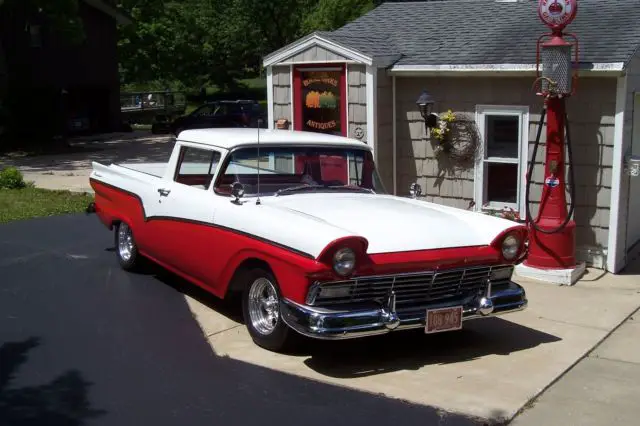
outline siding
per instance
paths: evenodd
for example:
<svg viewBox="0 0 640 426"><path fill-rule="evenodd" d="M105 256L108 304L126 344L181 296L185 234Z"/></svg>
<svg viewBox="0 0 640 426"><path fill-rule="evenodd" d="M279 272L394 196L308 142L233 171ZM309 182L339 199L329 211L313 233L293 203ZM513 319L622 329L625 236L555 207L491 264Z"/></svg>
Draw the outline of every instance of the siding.
<svg viewBox="0 0 640 426"><path fill-rule="evenodd" d="M85 37L83 42L76 45L69 45L67 41L58 34L47 30L46 21L41 30L42 46L38 48L31 48L28 33L24 31L25 10L15 9L12 14L0 13L0 38L3 44L7 71L20 76L21 83L28 84L40 101L40 105L47 102L61 102L57 98L63 88L68 91L69 104L73 103L75 112L89 117L93 131L116 131L120 126L120 78L118 68L118 54L117 45L118 37L116 21L110 16L83 2L78 2L78 13L82 23ZM58 123L68 117L69 111L60 108L48 119L51 123L42 125L47 126L54 122ZM24 96L33 96L26 92Z"/></svg>
<svg viewBox="0 0 640 426"><path fill-rule="evenodd" d="M472 78L401 78L396 79L397 109L398 195L408 194L409 183L416 181L421 185L427 200L466 209L473 200L474 174L473 167L461 170L451 168L447 163L439 163L435 157L432 143L426 139L425 125L414 102L423 89L427 89L437 101L433 108L436 113L452 109L460 119L475 121L475 109L477 104L501 105L521 105L529 107L529 140L531 153L543 102L531 91L533 78L478 77ZM581 78L575 98L570 98L567 104L570 120L576 183L576 205L574 217L577 225L576 240L577 247L600 248L607 247L611 186L616 84L616 78ZM531 200L539 200L542 187L545 131L544 129L533 178L534 183L531 188ZM532 205L532 215L537 214L537 205Z"/></svg>
<svg viewBox="0 0 640 426"><path fill-rule="evenodd" d="M377 155L377 167L386 190L390 193L393 193L393 141L392 108L393 97L392 88L392 78L386 74L383 70L379 70L377 77L377 133L376 137L377 141L377 145L376 149Z"/></svg>
<svg viewBox="0 0 640 426"><path fill-rule="evenodd" d="M626 99L624 110L623 141L622 153L624 162L626 155L632 153L632 146L634 107L634 100L635 94L640 92L640 52L636 52L627 67L626 84ZM619 253L626 253L637 241L627 241L627 222L635 220L640 213L637 208L638 204L636 199L630 206L630 198L640 197L640 194L631 190L633 189L637 191L637 181L631 187L630 179L640 179L637 177L632 178L625 174L623 169L623 174L620 187L621 199L619 213L619 219L617 247ZM635 253L628 253L631 255L637 254L637 248ZM633 258L628 258L627 261L633 260ZM638 142L633 143L638 147ZM637 155L637 149L633 153Z"/></svg>
<svg viewBox="0 0 640 426"><path fill-rule="evenodd" d="M348 118L349 124L347 137L355 137L355 129L359 127L363 130L364 136L361 140L367 142L367 120L366 107L367 103L366 94L366 66L357 64L347 64Z"/></svg>
<svg viewBox="0 0 640 426"><path fill-rule="evenodd" d="M328 62L347 61L348 59L343 56L319 46L312 46L305 50L283 60L282 62L299 64L301 63Z"/></svg>
<svg viewBox="0 0 640 426"><path fill-rule="evenodd" d="M274 66L272 70L273 86L274 118L274 128L275 126L275 121L282 119L287 119L291 123L293 123L293 115L291 101L292 92L291 81L291 66ZM293 128L292 124L289 128Z"/></svg>

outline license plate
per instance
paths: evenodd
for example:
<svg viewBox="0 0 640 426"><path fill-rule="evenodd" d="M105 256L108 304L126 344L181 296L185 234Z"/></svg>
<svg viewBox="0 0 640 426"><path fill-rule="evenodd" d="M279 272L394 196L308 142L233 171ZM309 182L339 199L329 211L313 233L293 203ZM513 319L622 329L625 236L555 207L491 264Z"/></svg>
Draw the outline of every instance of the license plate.
<svg viewBox="0 0 640 426"><path fill-rule="evenodd" d="M462 317L463 311L462 307L452 307L450 308L444 308L427 310L426 317L425 333L432 333L462 329Z"/></svg>

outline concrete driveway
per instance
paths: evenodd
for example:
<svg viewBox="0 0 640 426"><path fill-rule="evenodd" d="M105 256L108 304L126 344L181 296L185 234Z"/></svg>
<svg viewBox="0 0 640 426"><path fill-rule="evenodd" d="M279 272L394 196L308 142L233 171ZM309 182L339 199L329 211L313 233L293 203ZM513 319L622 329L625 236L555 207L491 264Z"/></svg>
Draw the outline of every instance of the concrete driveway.
<svg viewBox="0 0 640 426"><path fill-rule="evenodd" d="M147 131L136 131L130 133L99 135L91 137L76 138L70 142L74 152L54 155L24 156L0 156L0 169L6 166L15 166L22 172L26 181L32 181L38 187L48 189L64 189L72 191L93 192L89 184L89 176L91 172L91 163L95 161L107 164L114 162L127 162L131 163L150 162L167 162L173 149L173 138L168 135L154 135Z"/></svg>
<svg viewBox="0 0 640 426"><path fill-rule="evenodd" d="M240 321L238 310L158 269L143 275L125 273L118 268L113 251L113 236L92 216L73 215L0 225L0 411L0 418L20 418L13 425L27 424L24 412L41 420L37 424L53 424L58 417L74 420L66 424L79 424L89 418L92 424L116 425L151 424L260 424L291 419L304 419L304 424L387 424L400 417L404 424L476 424L468 416L494 419L509 418L588 352L640 305L640 280L635 276L600 276L593 271L574 288L526 282L531 309L502 318L469 322L463 332L426 336L418 331L344 342L308 342L299 353L286 355L271 353L253 345Z"/></svg>

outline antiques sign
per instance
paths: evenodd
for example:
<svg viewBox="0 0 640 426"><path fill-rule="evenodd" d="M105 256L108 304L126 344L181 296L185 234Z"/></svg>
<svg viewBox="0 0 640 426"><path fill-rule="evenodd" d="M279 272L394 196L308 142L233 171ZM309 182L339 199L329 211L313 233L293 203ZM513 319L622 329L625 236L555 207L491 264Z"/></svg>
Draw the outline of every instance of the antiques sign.
<svg viewBox="0 0 640 426"><path fill-rule="evenodd" d="M342 101L340 83L341 79L341 71L307 71L301 70L301 100L303 130L335 134L341 134L343 123L341 122L343 103Z"/></svg>

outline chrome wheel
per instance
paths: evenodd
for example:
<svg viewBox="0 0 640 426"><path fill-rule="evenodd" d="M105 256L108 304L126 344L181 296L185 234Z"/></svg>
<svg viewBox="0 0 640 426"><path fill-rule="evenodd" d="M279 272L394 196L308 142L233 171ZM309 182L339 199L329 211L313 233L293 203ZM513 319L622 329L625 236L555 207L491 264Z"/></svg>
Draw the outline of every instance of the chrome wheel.
<svg viewBox="0 0 640 426"><path fill-rule="evenodd" d="M264 276L255 280L251 285L248 296L248 312L252 327L261 334L268 335L272 333L278 325L279 319L279 303L277 291L273 283Z"/></svg>
<svg viewBox="0 0 640 426"><path fill-rule="evenodd" d="M133 239L132 232L129 226L125 222L120 222L118 230L118 247L117 247L119 254L123 261L128 262L130 261L133 255L134 249L134 244Z"/></svg>

